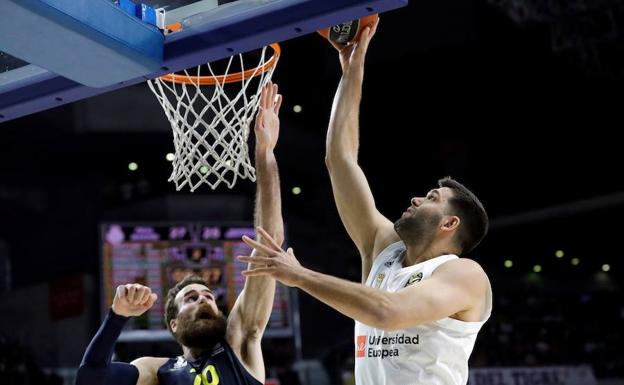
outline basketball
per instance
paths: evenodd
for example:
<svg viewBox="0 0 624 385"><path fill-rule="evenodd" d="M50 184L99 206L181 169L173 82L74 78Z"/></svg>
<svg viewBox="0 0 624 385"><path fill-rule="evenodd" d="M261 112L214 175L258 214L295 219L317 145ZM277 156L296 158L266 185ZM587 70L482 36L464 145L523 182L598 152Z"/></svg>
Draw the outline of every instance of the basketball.
<svg viewBox="0 0 624 385"><path fill-rule="evenodd" d="M334 43L344 45L358 40L362 30L367 26L372 25L378 18L378 14L374 14L372 15L366 16L359 19L346 22L330 27L318 31L322 36Z"/></svg>

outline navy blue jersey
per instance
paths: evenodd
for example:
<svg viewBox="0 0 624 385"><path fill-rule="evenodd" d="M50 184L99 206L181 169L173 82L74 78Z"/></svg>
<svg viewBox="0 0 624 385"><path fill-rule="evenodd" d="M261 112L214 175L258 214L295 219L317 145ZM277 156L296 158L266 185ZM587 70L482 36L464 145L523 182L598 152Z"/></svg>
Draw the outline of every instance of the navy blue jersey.
<svg viewBox="0 0 624 385"><path fill-rule="evenodd" d="M255 379L246 369L226 342L223 342L216 345L212 352L205 355L194 361L186 361L183 356L171 358L163 365L159 368L157 373L159 385L262 385L262 383Z"/></svg>

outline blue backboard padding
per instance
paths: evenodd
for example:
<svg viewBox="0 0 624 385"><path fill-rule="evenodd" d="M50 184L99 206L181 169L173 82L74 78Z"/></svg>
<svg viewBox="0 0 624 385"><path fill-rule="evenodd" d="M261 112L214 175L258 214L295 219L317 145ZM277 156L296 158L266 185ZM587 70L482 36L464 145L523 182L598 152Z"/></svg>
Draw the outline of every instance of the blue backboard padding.
<svg viewBox="0 0 624 385"><path fill-rule="evenodd" d="M59 75L90 87L106 87L123 81L152 73L162 66L163 45L164 37L160 31L125 13L108 0L1 0L0 10L3 20L0 24L0 49L18 58L46 69Z"/></svg>
<svg viewBox="0 0 624 385"><path fill-rule="evenodd" d="M22 116L138 83L171 72L175 72L192 66L230 56L235 53L249 51L270 43L282 41L313 32L319 29L345 21L355 19L371 13L380 13L407 5L408 0L282 0L272 2L258 1L262 6L236 13L235 2L219 7L215 12L224 12L208 23L191 19L183 31L166 36L162 67L146 76L137 77L103 88L86 87L58 76L44 79L36 83L37 87L23 87L19 89L6 89L0 80L0 122L7 121ZM201 16L207 18L216 16L212 11Z"/></svg>
<svg viewBox="0 0 624 385"><path fill-rule="evenodd" d="M202 16L201 18L214 20L189 26L179 33L170 35L166 38L164 64L170 73L190 67L188 63L197 65L210 60L217 60L237 53L249 51L274 42L282 41L309 33L313 33L322 28L349 20L353 20L374 13L379 13L407 5L407 0L381 0L373 1L351 0L314 1L308 0L294 0L269 3L260 8L244 12L232 12L228 17L228 11L236 9L239 5L235 2L220 7Z"/></svg>

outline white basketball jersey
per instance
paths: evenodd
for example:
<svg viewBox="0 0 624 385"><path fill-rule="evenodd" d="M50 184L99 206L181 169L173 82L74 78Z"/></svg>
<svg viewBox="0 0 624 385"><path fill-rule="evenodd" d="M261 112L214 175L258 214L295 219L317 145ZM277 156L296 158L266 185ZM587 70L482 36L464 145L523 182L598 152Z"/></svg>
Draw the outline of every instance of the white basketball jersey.
<svg viewBox="0 0 624 385"><path fill-rule="evenodd" d="M432 323L420 325L411 328L389 332L374 328L356 321L355 332L356 356L355 361L355 377L357 385L466 385L468 378L468 359L472 351L479 330L490 316L492 304L491 288L488 288L486 309L480 322L465 322L450 318L441 319ZM456 255L443 255L412 266L402 267L406 249L403 242L397 242L384 249L375 260L366 282L367 286L390 292L395 292L428 279L436 268L447 261L458 258Z"/></svg>

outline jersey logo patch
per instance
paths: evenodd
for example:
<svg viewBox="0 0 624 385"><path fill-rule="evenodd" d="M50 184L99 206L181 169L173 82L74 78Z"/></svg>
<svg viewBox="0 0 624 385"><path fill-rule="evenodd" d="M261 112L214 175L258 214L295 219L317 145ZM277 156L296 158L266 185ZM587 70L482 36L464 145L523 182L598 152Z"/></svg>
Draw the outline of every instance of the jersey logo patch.
<svg viewBox="0 0 624 385"><path fill-rule="evenodd" d="M418 272L420 273L414 274L409 278L404 287L405 287L409 286L413 284L421 281L423 277L423 273L422 272Z"/></svg>
<svg viewBox="0 0 624 385"><path fill-rule="evenodd" d="M379 273L376 278L374 283L374 287L380 288L381 285L385 277L385 273Z"/></svg>
<svg viewBox="0 0 624 385"><path fill-rule="evenodd" d="M182 356L178 356L176 361L173 367L170 371L180 370L187 366L187 362Z"/></svg>
<svg viewBox="0 0 624 385"><path fill-rule="evenodd" d="M356 357L365 357L365 352L367 335L361 335L361 336L357 336L356 343Z"/></svg>

